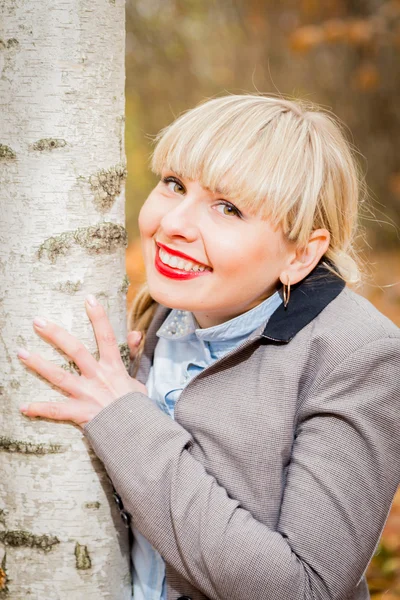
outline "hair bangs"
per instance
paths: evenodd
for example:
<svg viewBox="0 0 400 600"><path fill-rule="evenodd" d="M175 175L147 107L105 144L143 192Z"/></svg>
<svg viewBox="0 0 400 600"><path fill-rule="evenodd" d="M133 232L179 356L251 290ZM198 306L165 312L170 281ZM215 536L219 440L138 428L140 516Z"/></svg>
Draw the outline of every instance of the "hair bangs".
<svg viewBox="0 0 400 600"><path fill-rule="evenodd" d="M253 106L238 105L228 96L228 102L215 106L216 110L212 111L212 101L184 114L169 126L160 132L152 159L152 170L159 175L164 168L170 170L183 177L198 181L202 186L231 200L243 211L269 218L273 215L276 221L282 220L279 188L276 177L283 168L278 164L286 159L276 152L277 142L282 131L274 125L274 119L283 112L281 106L272 105L268 112L265 101ZM287 190L283 190L283 195L287 195Z"/></svg>

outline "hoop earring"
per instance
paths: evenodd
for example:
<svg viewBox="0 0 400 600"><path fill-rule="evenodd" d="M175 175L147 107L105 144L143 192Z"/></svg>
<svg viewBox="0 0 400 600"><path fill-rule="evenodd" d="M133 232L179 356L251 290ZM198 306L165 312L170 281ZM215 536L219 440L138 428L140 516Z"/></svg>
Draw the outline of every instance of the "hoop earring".
<svg viewBox="0 0 400 600"><path fill-rule="evenodd" d="M288 305L290 298L290 292L291 286L289 277L287 277L287 285L283 284L283 296L284 308L286 309Z"/></svg>

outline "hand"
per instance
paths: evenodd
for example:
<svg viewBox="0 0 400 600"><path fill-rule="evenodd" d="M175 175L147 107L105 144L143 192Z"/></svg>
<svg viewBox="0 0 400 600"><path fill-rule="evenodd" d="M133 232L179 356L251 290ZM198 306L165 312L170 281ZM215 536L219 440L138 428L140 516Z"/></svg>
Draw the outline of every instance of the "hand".
<svg viewBox="0 0 400 600"><path fill-rule="evenodd" d="M39 417L57 420L70 421L82 427L95 417L102 409L118 398L130 392L140 392L147 394L145 386L128 374L121 357L115 336L104 309L91 295L86 300L86 310L92 324L96 338L100 357L98 362L76 338L54 323L35 318L34 325L36 333L46 341L54 345L64 352L79 368L81 375L74 375L44 359L38 354L31 354L24 349L18 350L18 355L25 365L68 394L67 402L37 402L19 407L22 413L30 417ZM140 341L140 332L130 332L128 341L132 359Z"/></svg>

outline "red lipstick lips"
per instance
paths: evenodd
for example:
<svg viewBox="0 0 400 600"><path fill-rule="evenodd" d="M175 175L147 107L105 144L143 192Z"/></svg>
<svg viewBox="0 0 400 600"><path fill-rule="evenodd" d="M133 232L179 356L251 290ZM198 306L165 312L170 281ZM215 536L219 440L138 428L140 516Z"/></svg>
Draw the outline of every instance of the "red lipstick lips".
<svg viewBox="0 0 400 600"><path fill-rule="evenodd" d="M196 278L210 273L210 271L208 270L193 272L189 272L181 269L173 268L168 265L164 264L160 259L159 254L159 246L171 254L184 258L193 262L198 262L188 256L184 254L177 251L173 251L169 249L165 246L161 244L157 243L156 253L155 260L155 266L158 271L163 275L172 279L185 280ZM202 264L201 262L196 264Z"/></svg>
<svg viewBox="0 0 400 600"><path fill-rule="evenodd" d="M180 257L195 263L198 264L202 265L206 267L208 266L187 255L179 251L172 249L171 249L164 245L158 242L156 242L157 245L170 254Z"/></svg>

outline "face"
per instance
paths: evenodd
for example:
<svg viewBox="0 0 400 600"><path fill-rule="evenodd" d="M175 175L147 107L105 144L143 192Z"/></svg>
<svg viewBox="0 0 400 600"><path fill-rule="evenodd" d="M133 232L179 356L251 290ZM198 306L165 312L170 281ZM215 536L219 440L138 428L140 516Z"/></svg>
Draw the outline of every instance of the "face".
<svg viewBox="0 0 400 600"><path fill-rule="evenodd" d="M179 177L174 172L164 170L159 183L151 193L142 208L139 217L139 224L149 292L156 301L168 307L191 311L202 328L219 324L241 314L254 307L276 291L280 275L293 254L293 245L285 239L281 230L275 228L267 221L253 214L243 213L226 197L222 197L202 187L199 182Z"/></svg>

